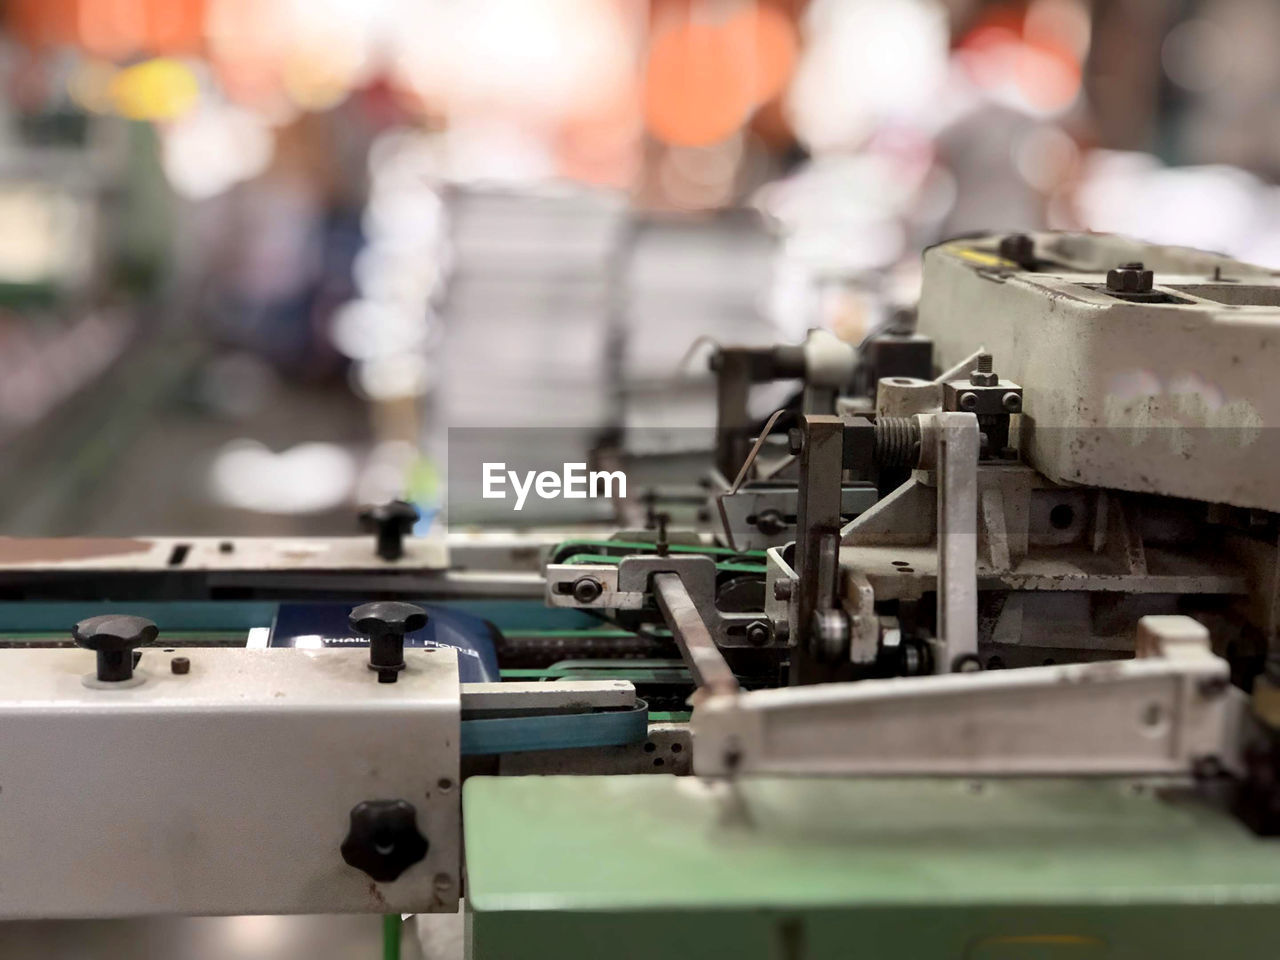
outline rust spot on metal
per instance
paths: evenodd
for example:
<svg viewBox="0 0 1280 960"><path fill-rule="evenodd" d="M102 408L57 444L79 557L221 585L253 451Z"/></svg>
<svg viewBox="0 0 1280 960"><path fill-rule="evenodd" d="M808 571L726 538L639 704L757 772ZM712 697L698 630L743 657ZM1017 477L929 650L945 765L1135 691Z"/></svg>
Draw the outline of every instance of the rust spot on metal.
<svg viewBox="0 0 1280 960"><path fill-rule="evenodd" d="M380 909L384 909L387 905L387 901L381 892L376 882L371 880L368 885L368 891L370 896L373 901Z"/></svg>

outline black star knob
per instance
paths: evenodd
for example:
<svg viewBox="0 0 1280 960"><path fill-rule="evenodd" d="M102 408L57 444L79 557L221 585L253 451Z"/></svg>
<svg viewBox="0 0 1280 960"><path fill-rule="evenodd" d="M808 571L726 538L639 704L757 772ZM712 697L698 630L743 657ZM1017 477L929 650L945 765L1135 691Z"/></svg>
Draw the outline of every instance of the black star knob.
<svg viewBox="0 0 1280 960"><path fill-rule="evenodd" d="M363 528L376 533L376 555L386 560L394 560L403 556L403 539L413 528L419 517L419 511L411 504L402 500L394 500L387 503L367 508L360 515L360 521Z"/></svg>
<svg viewBox="0 0 1280 960"><path fill-rule="evenodd" d="M97 680L107 682L127 681L133 677L133 649L154 641L158 634L157 624L147 619L129 615L108 614L92 617L78 622L72 629L72 636L77 645L95 651L97 655Z"/></svg>
<svg viewBox="0 0 1280 960"><path fill-rule="evenodd" d="M359 803L350 812L349 832L339 848L346 863L362 871L380 884L394 881L414 864L425 858L430 844L417 828L415 808L406 800L372 800Z"/></svg>
<svg viewBox="0 0 1280 960"><path fill-rule="evenodd" d="M354 630L370 638L370 653L369 668L377 672L380 683L396 682L398 672L404 669L404 638L407 633L415 632L426 626L428 619L426 611L416 605L397 601L375 601L353 608L349 615L349 625Z"/></svg>

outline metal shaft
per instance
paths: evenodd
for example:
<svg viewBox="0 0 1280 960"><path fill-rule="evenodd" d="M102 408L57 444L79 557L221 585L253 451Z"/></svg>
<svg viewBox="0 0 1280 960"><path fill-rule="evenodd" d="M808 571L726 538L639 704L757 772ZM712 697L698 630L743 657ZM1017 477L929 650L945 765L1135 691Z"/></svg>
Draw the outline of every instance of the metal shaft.
<svg viewBox="0 0 1280 960"><path fill-rule="evenodd" d="M737 681L714 641L694 602L677 573L656 573L652 579L653 589L660 609L699 688L710 693L736 693L738 689Z"/></svg>

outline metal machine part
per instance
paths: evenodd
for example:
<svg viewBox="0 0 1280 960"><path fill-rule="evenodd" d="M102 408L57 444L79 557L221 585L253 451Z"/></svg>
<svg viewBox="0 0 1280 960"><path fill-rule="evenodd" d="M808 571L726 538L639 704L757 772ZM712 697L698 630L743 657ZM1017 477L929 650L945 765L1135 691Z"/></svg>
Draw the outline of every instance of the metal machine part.
<svg viewBox="0 0 1280 960"><path fill-rule="evenodd" d="M695 772L701 775L942 775L946 776L1059 775L1190 776L1206 764L1239 772L1243 696L1230 688L1228 664L1211 652L1206 629L1185 617L1147 617L1140 623L1139 659L944 676L880 680L705 696L694 710Z"/></svg>
<svg viewBox="0 0 1280 960"><path fill-rule="evenodd" d="M936 471L937 475L937 634L941 650L940 669L958 672L966 661L978 654L977 621L976 557L977 470L979 447L977 418L971 415L944 413L936 415L934 428L937 433Z"/></svg>
<svg viewBox="0 0 1280 960"><path fill-rule="evenodd" d="M376 601L353 608L349 616L349 623L352 629L369 637L369 668L377 673L381 683L395 683L400 671L405 669L404 655L405 635L422 629L428 622L427 612L417 605L395 601Z"/></svg>
<svg viewBox="0 0 1280 960"><path fill-rule="evenodd" d="M1280 348L1280 279L1273 272L1216 255L1096 235L1048 234L1033 237L1037 261L1031 270L999 255L998 238L952 241L926 251L918 327L936 341L941 362L952 363L980 343L993 349L1003 374L1024 386L1022 448L1025 461L1052 481L1139 493L1151 493L1250 508L1280 511L1280 490L1273 482L1272 467L1280 458L1275 427L1280 421L1280 383L1273 374Z"/></svg>
<svg viewBox="0 0 1280 960"><path fill-rule="evenodd" d="M733 887L767 955L805 955L805 929L829 938L834 909L865 917L886 903L884 869L858 879L863 860L914 867L941 835L995 849L993 903L1025 896L1031 882L1086 908L1115 906L1114 890L1038 868L1001 832L1011 827L1038 855L1055 836L1128 838L1118 862L1134 878L1151 846L1133 840L1135 824L1158 823L1161 838L1197 830L1196 891L1171 892L1162 870L1124 887L1122 897L1211 900L1240 867L1235 907L1280 900L1275 870L1228 812L1266 836L1280 831L1280 656L1245 697L1270 640L1280 635L1280 519L1252 498L1270 465L1262 439L1273 399L1252 356L1240 389L1200 392L1187 423L1241 437L1237 459L1213 457L1220 436L1186 441L1184 463L1169 460L1171 396L1183 397L1192 333L1206 335L1210 370L1268 330L1273 277L1222 260L1101 239L1018 236L944 244L928 254L922 328L945 345L942 371L922 367L930 340L896 329L857 348L820 333L793 347L721 349L716 460L727 547L710 532L674 531L654 508L651 532L591 531L418 539L407 536L407 513L392 509L377 541L0 541L0 578L11 603L321 596L350 613L371 650L172 649L135 667L127 647L148 636L146 622L83 623L77 639L110 655L94 676L86 652L15 649L0 676L0 868L23 883L0 885L0 916L161 913L451 910L459 900L459 782L470 776L467 816L475 956L516 956L543 921L594 923L634 893L614 919L668 904L660 934L715 926L696 912ZM460 684L453 652L405 649L404 636L423 625L414 604L462 596L527 601L556 627L525 623L533 660L494 659L493 683ZM698 820L660 859L707 871L717 887L680 887L682 900L616 866L615 827L653 822L636 796ZM938 894L972 909L971 858L947 849L955 890L930 887L932 871L900 870L895 908ZM594 866L556 875L558 861L529 839L532 814L566 824ZM750 384L774 378L803 380L804 394L759 428L745 416ZM1126 408L1115 380L1144 354L1127 339L1136 331L1169 335L1147 344L1154 387ZM1154 782L1195 796L1195 814L1136 801ZM1097 445L1074 450L1054 434L1065 408L1070 429L1111 429ZM1002 956L949 921L945 950ZM790 458L763 455L784 415ZM754 864L766 875L748 887L725 879ZM145 782L153 814L126 818ZM485 775L570 774L496 785ZM1175 268L1214 279L1168 283ZM693 770L697 778L616 777ZM773 882L791 864L798 887Z"/></svg>
<svg viewBox="0 0 1280 960"><path fill-rule="evenodd" d="M541 566L549 550L569 536L568 531L548 530L526 533L502 531L454 533L405 538L400 560L379 560L370 541L361 537L308 538L220 537L39 538L0 537L0 576L7 599L52 600L184 600L315 595L364 599L371 595L450 597L486 596L535 598L542 594Z"/></svg>
<svg viewBox="0 0 1280 960"><path fill-rule="evenodd" d="M97 658L95 681L100 684L126 684L133 681L133 658L135 648L154 641L158 634L157 624L144 618L126 615L106 614L80 621L73 627L72 636L78 646L95 651Z"/></svg>
<svg viewBox="0 0 1280 960"><path fill-rule="evenodd" d="M658 573L653 576L653 585L659 608L670 626L699 689L709 694L737 692L737 681L714 641L694 601L684 586L678 573Z"/></svg>
<svg viewBox="0 0 1280 960"><path fill-rule="evenodd" d="M0 678L1 769L0 871L17 881L0 886L0 917L86 917L199 914L452 911L460 891L458 788L459 684L453 651L410 650L396 685L378 684L360 650L263 650L199 648L179 651L190 663L185 675L141 662L132 685L88 687L80 681L88 666L86 654L75 650L6 650ZM359 804L392 800L407 805L429 850L386 881L348 864L340 848Z"/></svg>
<svg viewBox="0 0 1280 960"><path fill-rule="evenodd" d="M733 477L745 461L754 433L753 422L748 414L747 401L752 384L784 379L801 379L804 385L803 412L830 412L839 393L853 384L858 360L856 347L840 340L827 330L812 330L803 344L766 347L721 347L711 356L709 363L717 378L717 414L715 467L724 478Z"/></svg>
<svg viewBox="0 0 1280 960"><path fill-rule="evenodd" d="M673 554L668 556L642 555L623 557L616 566L585 564L549 564L546 569L546 599L550 606L586 609L637 611L652 607L656 592L654 581L659 574L670 573L678 575L716 645L722 648L763 648L782 642L760 612L727 612L717 608L716 563L710 557L697 554Z"/></svg>
<svg viewBox="0 0 1280 960"><path fill-rule="evenodd" d="M878 957L1054 958L1125 956L1189 960L1217 956L1265 960L1275 954L1274 916L1280 901L1280 865L1273 843L1252 837L1219 808L1174 785L1095 778L976 778L738 777L731 781L669 777L483 777L468 781L464 794L468 879L468 937L475 958L542 960L551 941L565 960L599 960L602 956L732 957L744 960L862 955ZM528 811L538 811L538 829L527 829Z"/></svg>
<svg viewBox="0 0 1280 960"><path fill-rule="evenodd" d="M361 513L359 518L363 527L376 535L376 554L384 560L392 561L400 559L404 554L404 539L409 534L420 517L419 512L412 504L402 500L394 500L387 503L369 507Z"/></svg>
<svg viewBox="0 0 1280 960"><path fill-rule="evenodd" d="M737 491L721 496L727 522L726 541L740 550L761 550L774 546L780 546L795 539L798 514L798 493L795 482L762 481L749 484ZM878 499L877 489L868 483L843 484L840 496L840 509L842 516L852 518L870 508Z"/></svg>

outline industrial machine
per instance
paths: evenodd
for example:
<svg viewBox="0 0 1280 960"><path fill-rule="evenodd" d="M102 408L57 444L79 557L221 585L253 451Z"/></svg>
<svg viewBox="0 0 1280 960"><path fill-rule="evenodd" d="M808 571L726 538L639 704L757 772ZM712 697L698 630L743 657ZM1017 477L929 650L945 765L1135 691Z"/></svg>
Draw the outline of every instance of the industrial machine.
<svg viewBox="0 0 1280 960"><path fill-rule="evenodd" d="M1275 428L1280 422L1280 276L1219 256L1093 235L966 237L927 250L920 306L855 346L815 332L800 346L716 348L717 444L702 478L709 522L673 530L654 491L649 529L411 535L413 508L393 503L364 516L372 540L1 540L0 916L7 918L318 912L465 913L469 956L494 957L1275 957L1280 937L1280 499ZM795 380L795 399L760 423L746 413L752 383Z"/></svg>

